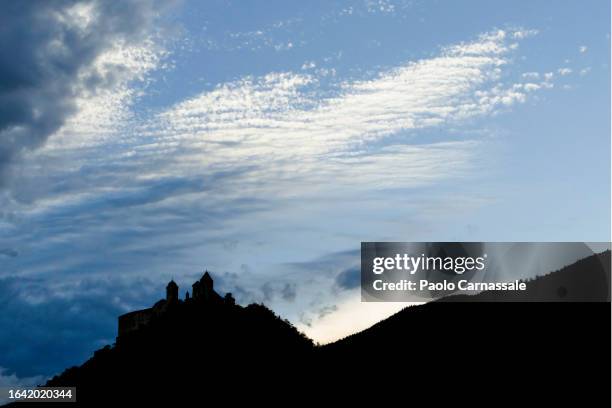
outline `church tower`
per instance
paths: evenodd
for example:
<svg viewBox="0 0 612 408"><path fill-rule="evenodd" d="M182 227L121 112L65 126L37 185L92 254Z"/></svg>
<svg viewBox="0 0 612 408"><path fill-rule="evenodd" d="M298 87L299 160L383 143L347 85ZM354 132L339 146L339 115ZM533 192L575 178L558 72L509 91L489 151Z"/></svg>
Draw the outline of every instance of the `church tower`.
<svg viewBox="0 0 612 408"><path fill-rule="evenodd" d="M208 271L205 271L205 273L201 279L201 282L205 291L209 292L213 290L213 280L211 276Z"/></svg>
<svg viewBox="0 0 612 408"><path fill-rule="evenodd" d="M222 297L214 291L214 285L212 277L210 273L206 270L202 277L192 285L193 289L192 294L192 299L200 304L214 304L219 305L225 303Z"/></svg>
<svg viewBox="0 0 612 408"><path fill-rule="evenodd" d="M166 300L168 303L172 303L178 301L178 290L179 288L177 284L172 280L168 283L168 284L166 288Z"/></svg>
<svg viewBox="0 0 612 408"><path fill-rule="evenodd" d="M198 299L201 297L202 293L201 285L200 281L196 281L192 286L192 296L194 299Z"/></svg>

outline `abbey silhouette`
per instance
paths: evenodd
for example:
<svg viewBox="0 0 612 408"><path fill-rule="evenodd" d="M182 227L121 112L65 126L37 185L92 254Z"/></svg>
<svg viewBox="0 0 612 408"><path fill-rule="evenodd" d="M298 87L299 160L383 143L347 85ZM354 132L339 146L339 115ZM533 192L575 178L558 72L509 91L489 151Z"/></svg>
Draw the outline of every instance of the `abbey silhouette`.
<svg viewBox="0 0 612 408"><path fill-rule="evenodd" d="M126 336L150 324L153 319L161 316L173 308L179 307L183 304L191 304L198 305L202 307L210 307L235 306L235 300L230 292L223 297L214 290L214 282L209 272L206 270L202 277L192 285L192 297L187 290L184 300L179 299L179 286L172 280L166 285L166 298L158 301L150 308L130 312L120 316L118 320L118 333L117 340L118 342Z"/></svg>

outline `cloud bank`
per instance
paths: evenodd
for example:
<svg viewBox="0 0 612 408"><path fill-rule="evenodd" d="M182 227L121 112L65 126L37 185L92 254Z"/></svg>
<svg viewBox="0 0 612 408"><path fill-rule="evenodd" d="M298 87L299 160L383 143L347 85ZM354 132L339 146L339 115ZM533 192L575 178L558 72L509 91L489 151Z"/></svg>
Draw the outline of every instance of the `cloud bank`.
<svg viewBox="0 0 612 408"><path fill-rule="evenodd" d="M148 1L130 0L119 2L87 1L38 1L14 2L4 5L0 21L0 184L5 180L8 165L23 152L40 146L65 123L68 118L78 110L78 99L92 97L102 90L111 89L133 78L134 72L121 58L112 58L122 51L138 46L151 37L153 24L159 11L163 8L165 2L154 0Z"/></svg>

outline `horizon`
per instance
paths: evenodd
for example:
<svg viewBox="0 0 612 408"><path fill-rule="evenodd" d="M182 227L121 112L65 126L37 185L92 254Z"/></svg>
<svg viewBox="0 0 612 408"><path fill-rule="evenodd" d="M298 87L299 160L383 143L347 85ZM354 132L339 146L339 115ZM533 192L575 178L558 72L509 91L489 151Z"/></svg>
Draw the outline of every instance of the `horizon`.
<svg viewBox="0 0 612 408"><path fill-rule="evenodd" d="M27 384L85 360L94 350L115 340L117 315L152 305L171 277L184 290L202 270L210 270L221 293L231 292L239 305L262 302L316 342L327 343L365 329L404 308L409 303L369 303L360 301L360 245L361 241L609 242L611 234L610 129L610 2L593 0L585 3L454 1L377 0L299 3L279 1L265 4L160 0L128 1L114 5L91 0L70 4L50 2L7 5L0 22L0 185L0 295L7 302L0 323L0 384Z"/></svg>

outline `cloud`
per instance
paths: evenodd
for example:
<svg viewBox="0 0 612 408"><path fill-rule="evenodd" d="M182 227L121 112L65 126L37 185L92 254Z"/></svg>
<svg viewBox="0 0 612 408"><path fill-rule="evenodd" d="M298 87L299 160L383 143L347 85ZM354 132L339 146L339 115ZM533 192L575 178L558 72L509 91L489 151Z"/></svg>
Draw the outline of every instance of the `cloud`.
<svg viewBox="0 0 612 408"><path fill-rule="evenodd" d="M10 367L10 372L3 372L0 381L14 380L23 382L29 377L33 377L32 381L58 373L69 365L81 364L95 350L114 341L117 315L148 305L163 294L163 282L152 283L146 279L130 278L96 279L82 278L79 282L53 281L22 277L0 278L0 297L3 301L3 312L0 317L0 367Z"/></svg>
<svg viewBox="0 0 612 408"><path fill-rule="evenodd" d="M0 184L5 180L8 165L23 152L40 146L55 132L79 109L78 99L93 97L102 90L111 88L132 78L133 70L117 53L128 50L149 38L155 17L163 5L162 1L134 1L115 3L95 1L67 2L20 2L6 5L0 18L2 33L0 37Z"/></svg>
<svg viewBox="0 0 612 408"><path fill-rule="evenodd" d="M13 258L18 256L18 252L15 250L11 248L4 248L0 249L0 255Z"/></svg>
<svg viewBox="0 0 612 408"><path fill-rule="evenodd" d="M348 294L354 286L355 253L337 254L366 233L376 237L402 232L407 225L415 232L428 219L439 219L442 213L457 212L462 197L420 193L419 189L464 178L482 166L483 140L446 131L432 141L427 131L458 128L473 120L504 112L544 88L545 80L509 77L514 52L508 45L512 32L496 31L469 41L441 48L436 55L351 79L336 79L330 86L313 71L273 72L259 76L247 76L216 86L147 116L132 115L129 103L139 89L122 85L119 92L97 90L92 98L76 97L75 115L67 117L44 147L25 155L11 182L11 195L1 194L0 247L19 249L19 257L3 256L2 298L9 299L6 317L21 310L24 324L18 328L13 318L0 322L6 337L0 337L0 355L7 356L8 346L18 340L19 352L0 360L0 366L18 370L19 377L51 373L70 362L75 364L114 335L117 315L129 309L150 305L172 273L182 285L193 283L187 276L204 267L220 272L214 276L221 291L232 291L241 303L268 298L283 305L285 317L296 318L302 310L313 310L304 317L313 322L312 333L320 333L319 320L331 324L334 314L316 313L333 303L341 314L348 306L329 297ZM154 45L146 45L119 59L136 65L131 71L144 76L160 64ZM333 253L336 261L300 262L323 253ZM389 220L378 211L392 202L397 219ZM39 340L33 343L24 340L34 332ZM51 357L37 362L35 357L43 354ZM359 225L346 220L361 219ZM473 198L468 205L480 205Z"/></svg>
<svg viewBox="0 0 612 408"><path fill-rule="evenodd" d="M584 45L583 45L579 47L579 52L583 54L587 52L588 51L588 47Z"/></svg>
<svg viewBox="0 0 612 408"><path fill-rule="evenodd" d="M535 36L539 33L539 31L535 29L519 29L514 31L510 34L512 38L520 40Z"/></svg>
<svg viewBox="0 0 612 408"><path fill-rule="evenodd" d="M337 275L336 280L336 285L343 289L353 289L359 287L361 282L360 268L358 266L354 266L344 270L339 274Z"/></svg>
<svg viewBox="0 0 612 408"><path fill-rule="evenodd" d="M390 16L392 17L407 18L410 14L414 14L414 6L416 5L414 1L406 0L362 0L364 1L350 2L353 4L347 5L341 5L341 7L329 16L326 18L337 17L349 17L354 15L361 17L368 15Z"/></svg>
<svg viewBox="0 0 612 408"><path fill-rule="evenodd" d="M165 274L170 260L184 271L200 270L202 253L206 254L207 266L235 270L246 260L236 258L236 265L229 265L214 249L227 253L227 241L241 246L241 253L278 238L287 243L287 231L309 230L308 219L375 209L378 203L385 202L391 191L405 191L467 176L478 167L482 141L446 136L433 142L421 136L428 129L460 125L466 121L503 111L541 89L548 80L515 83L504 79L504 70L512 61L508 43L509 32L495 30L472 41L444 47L437 56L404 64L360 80L348 80L324 88L315 74L275 72L259 77L246 77L221 85L174 105L151 118L91 114L97 103L89 102L57 132L44 148L26 156L9 195L0 196L6 217L1 218L0 247L19 249L19 258L6 258L5 272L44 277L60 269L64 275L101 274L111 270L135 274L127 265L139 265L153 275ZM412 200L404 206L404 213L434 209L437 204ZM236 283L250 300L267 278L263 277L247 286L242 282ZM262 239L262 223L277 217L284 218L284 226L277 225ZM143 71L157 63L146 56ZM348 236L356 232L339 224L334 229L343 228Z"/></svg>
<svg viewBox="0 0 612 408"><path fill-rule="evenodd" d="M217 87L171 107L150 120L141 123L105 107L98 113L99 100L89 104L65 125L33 160L45 162L44 172L28 171L33 183L21 178L14 190L15 197L21 202L35 200L37 196L54 196L66 203L76 199L96 200L96 196L112 197L114 188L137 173L136 184L182 183L179 179L192 180L197 193L198 179L207 178L206 173L234 173L248 161L249 169L233 176L234 184L250 195L277 194L281 197L293 194L308 195L314 192L308 186L337 191L370 188L368 183L383 179L386 186L419 186L466 173L479 146L477 141L448 141L411 145L404 142L390 144L384 140L388 136L447 125L456 125L474 118L488 115L525 101L528 92L543 84L532 82L526 89L502 83L502 70L509 62L508 33L502 30L481 35L477 40L444 48L439 56L408 63L385 71L370 79L340 82L330 88L322 87L316 74L273 72L261 77L246 77ZM119 195L137 193L139 189L130 186ZM99 149L113 154L104 160L100 160ZM105 101L115 108L124 104ZM79 169L79 178L74 177L73 168ZM40 190L41 184L54 190ZM174 191L168 190L166 197L171 198Z"/></svg>
<svg viewBox="0 0 612 408"><path fill-rule="evenodd" d="M232 52L249 50L248 51L255 52L270 49L277 51L288 51L292 49L297 45L305 45L305 40L293 41L290 39L295 35L294 31L299 26L303 26L303 22L301 18L289 18L276 21L268 24L258 29L247 31L239 31L241 27L238 24L236 31L227 32L228 21L225 19L220 19L223 27L222 32L216 36L202 35L202 32L198 33L198 37L188 41L195 41L205 48L209 50ZM222 15L219 10L215 10L214 6L208 12L211 16ZM203 31L207 32L209 27L205 27ZM213 26L211 31L215 31L214 22Z"/></svg>
<svg viewBox="0 0 612 408"><path fill-rule="evenodd" d="M419 173L413 180L417 183L448 174L444 169L448 157L443 153L446 148L453 155L465 148L467 152L474 148L463 143L422 145L417 147L400 146L372 153L371 146L389 135L456 123L493 113L525 100L526 92L500 82L503 67L509 63L507 56L511 51L506 41L508 34L504 30L481 35L478 40L444 48L439 56L408 63L382 72L372 79L342 82L335 89L322 89L316 76L304 73L274 72L258 78L248 77L222 85L176 105L159 115L157 124L146 130L156 136L155 143L175 150L176 143L189 147L189 160L195 160L199 151L206 151L206 160L209 165L225 166L247 160L252 164L261 163L268 174L258 173L259 179L289 171L304 177L316 177L313 182L322 183L333 174L336 184L351 183L356 173L368 177L368 167L383 169L388 161L396 161L395 177ZM423 170L402 167L412 160L400 160L413 152L423 159L417 161ZM452 163L453 171L464 162L460 153Z"/></svg>
<svg viewBox="0 0 612 408"><path fill-rule="evenodd" d="M528 79L539 79L540 75L538 72L526 72L522 74L522 77Z"/></svg>
<svg viewBox="0 0 612 408"><path fill-rule="evenodd" d="M0 387L5 387L24 388L33 387L37 385L41 384L45 382L45 376L22 377L24 378L17 377L15 373L10 374L8 369L0 367ZM0 398L0 403L4 403L9 401L3 401Z"/></svg>
<svg viewBox="0 0 612 408"><path fill-rule="evenodd" d="M261 286L261 290L263 294L263 302L268 303L273 302L278 294L282 300L288 302L292 302L295 300L297 293L297 287L296 283L292 282L279 283L277 282L266 282Z"/></svg>
<svg viewBox="0 0 612 408"><path fill-rule="evenodd" d="M396 9L394 2L387 0L367 0L365 3L368 13L394 13Z"/></svg>
<svg viewBox="0 0 612 408"><path fill-rule="evenodd" d="M18 377L15 373L11 373L7 368L0 367L0 388L31 388L44 383L47 379L43 376L23 377ZM0 404L7 404L12 401L7 396L0 396Z"/></svg>
<svg viewBox="0 0 612 408"><path fill-rule="evenodd" d="M322 319L328 315L332 314L338 310L338 307L335 305L330 305L322 307L316 311L316 313L319 319Z"/></svg>
<svg viewBox="0 0 612 408"><path fill-rule="evenodd" d="M296 289L296 284L294 283L285 283L281 291L281 295L284 300L290 302L294 301L296 297L297 292Z"/></svg>
<svg viewBox="0 0 612 408"><path fill-rule="evenodd" d="M301 69L303 70L307 70L316 68L316 63L313 61L308 61L303 64L302 63Z"/></svg>
<svg viewBox="0 0 612 408"><path fill-rule="evenodd" d="M560 74L558 75L565 76L570 74L574 71L570 68L564 67L565 68L560 68L556 71Z"/></svg>

